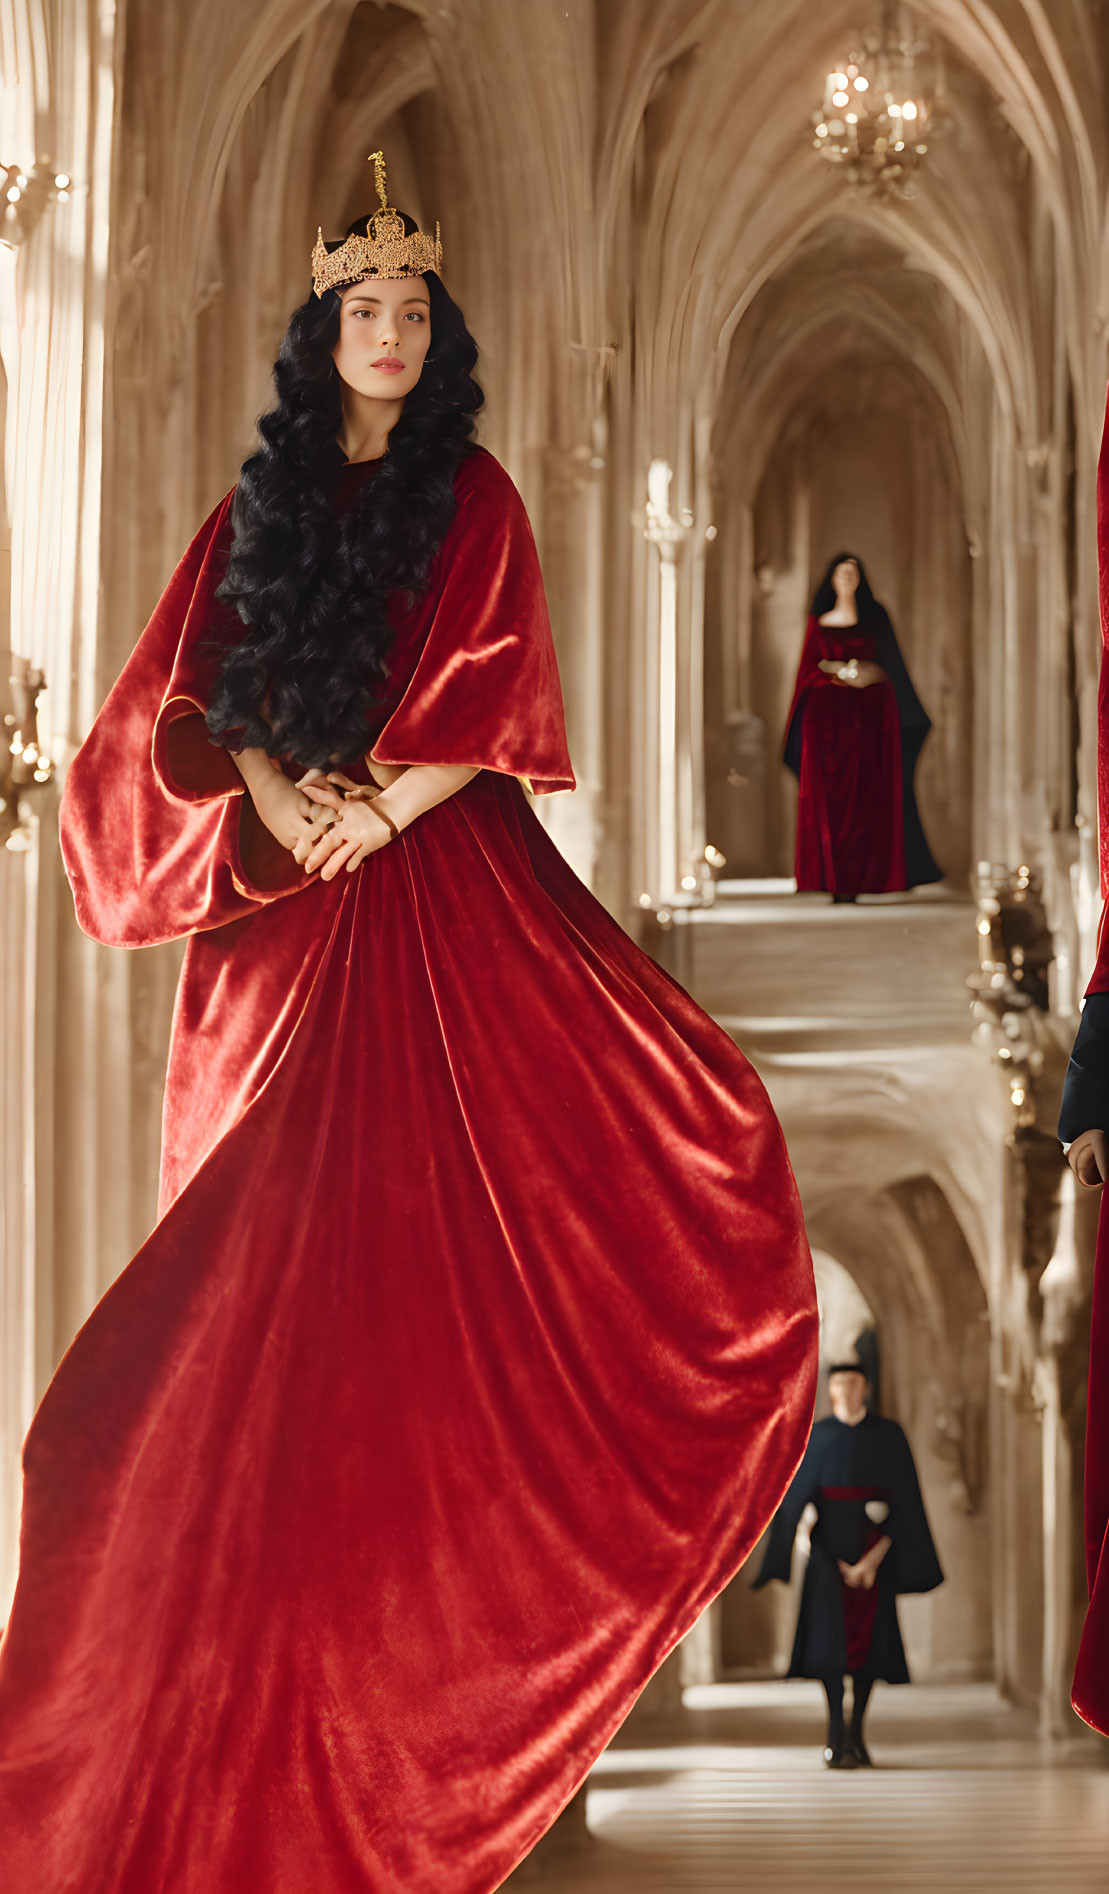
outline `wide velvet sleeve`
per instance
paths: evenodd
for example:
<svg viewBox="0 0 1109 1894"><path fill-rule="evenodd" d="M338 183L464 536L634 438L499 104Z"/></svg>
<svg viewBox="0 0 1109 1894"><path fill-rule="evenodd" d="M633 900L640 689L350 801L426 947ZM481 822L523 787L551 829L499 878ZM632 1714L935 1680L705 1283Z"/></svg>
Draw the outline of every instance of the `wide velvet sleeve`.
<svg viewBox="0 0 1109 1894"><path fill-rule="evenodd" d="M808 1503L815 1498L821 1483L821 1464L824 1452L823 1434L818 1426L811 1434L802 1460L770 1527L763 1559L752 1589L759 1589L774 1578L789 1583L794 1542L803 1511Z"/></svg>
<svg viewBox="0 0 1109 1894"><path fill-rule="evenodd" d="M1099 677L1097 738L1097 794L1101 888L1103 898L1109 895L1109 394L1107 402L1097 473L1096 504L1101 655ZM1099 962L1105 960L1104 943Z"/></svg>
<svg viewBox="0 0 1109 1894"><path fill-rule="evenodd" d="M1102 909L1099 925L1095 965L1086 989L1087 996L1103 994L1109 992L1109 903L1105 903Z"/></svg>
<svg viewBox="0 0 1109 1894"><path fill-rule="evenodd" d="M1109 402L1108 398L1097 472L1096 503L1100 628L1101 636L1097 729L1097 796L1100 879L1103 902L1109 893ZM1109 993L1109 906L1103 907L1100 924L1096 964L1087 989L1088 994Z"/></svg>
<svg viewBox="0 0 1109 1894"><path fill-rule="evenodd" d="M1108 395L1097 473L1096 503L1100 630L1101 636L1097 729L1097 797L1100 880L1103 902L1109 891L1109 399ZM1108 902L1103 908L1100 922L1096 963L1086 991L1089 995L1109 993L1109 906Z"/></svg>
<svg viewBox="0 0 1109 1894"><path fill-rule="evenodd" d="M782 759L798 778L801 770L801 731L805 702L812 689L826 686L838 688L829 675L820 669L820 662L829 655L829 647L818 619L811 615L808 622L787 723Z"/></svg>
<svg viewBox="0 0 1109 1894"><path fill-rule="evenodd" d="M221 925L256 910L258 903L304 885L304 876L282 861L271 863L264 841L248 872L243 863L239 835L243 782L230 754L209 742L202 712L219 652L211 643L226 612L214 595L225 570L232 536L229 494L210 515L182 558L139 641L67 773L59 816L62 852L82 930L104 944L134 947L156 944Z"/></svg>
<svg viewBox="0 0 1109 1894"><path fill-rule="evenodd" d="M887 1556L895 1590L899 1593L921 1593L930 1591L943 1582L943 1574L929 1526L913 1457L907 1438L896 1422L884 1421L883 1459L886 1463L885 1483L889 1494L890 1512L881 1529L890 1537L891 1547Z"/></svg>
<svg viewBox="0 0 1109 1894"><path fill-rule="evenodd" d="M522 778L536 795L575 787L566 741L563 703L538 558L523 502L510 478L491 455L479 448L465 460L456 481L457 511L439 554L431 588L434 607L427 636L407 689L373 745L372 760L389 765L446 765L485 768Z"/></svg>

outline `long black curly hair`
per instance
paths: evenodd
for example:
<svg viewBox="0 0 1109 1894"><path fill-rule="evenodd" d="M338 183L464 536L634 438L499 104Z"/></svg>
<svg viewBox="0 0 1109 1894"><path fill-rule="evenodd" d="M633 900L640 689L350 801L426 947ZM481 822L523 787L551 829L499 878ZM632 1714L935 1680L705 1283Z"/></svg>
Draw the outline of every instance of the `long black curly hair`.
<svg viewBox="0 0 1109 1894"><path fill-rule="evenodd" d="M216 632L222 655L205 722L214 741L233 750L256 746L310 768L350 764L367 746L366 715L385 682L392 634L385 607L391 593L420 593L455 512L454 475L473 444L474 419L485 398L473 376L478 350L460 311L435 272L426 272L432 340L421 375L389 436L387 453L355 505L337 511L331 493L344 458L336 440L342 424L341 380L331 355L340 331L341 297L336 289L309 298L290 318L274 368L276 403L258 422L261 447L244 462L232 506L233 544L217 598L246 625L246 634L231 645ZM359 217L346 234L365 232L368 220Z"/></svg>
<svg viewBox="0 0 1109 1894"><path fill-rule="evenodd" d="M830 561L814 595L811 607L811 615L819 617L833 609L836 603L836 595L833 583L833 575L837 566L849 560L856 564L859 574L859 580L856 596L856 609L860 627L878 615L882 609L872 592L862 561L852 551L842 551L835 554Z"/></svg>

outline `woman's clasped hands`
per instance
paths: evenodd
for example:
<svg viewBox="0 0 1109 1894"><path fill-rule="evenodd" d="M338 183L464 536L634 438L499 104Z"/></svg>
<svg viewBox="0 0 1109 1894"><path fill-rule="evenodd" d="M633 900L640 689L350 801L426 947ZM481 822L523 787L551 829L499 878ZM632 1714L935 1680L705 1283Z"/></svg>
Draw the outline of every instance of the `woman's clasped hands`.
<svg viewBox="0 0 1109 1894"><path fill-rule="evenodd" d="M818 661L818 667L836 683L850 688L865 689L886 679L886 673L882 667L870 660L862 659L846 662L842 660L823 659Z"/></svg>
<svg viewBox="0 0 1109 1894"><path fill-rule="evenodd" d="M324 880L333 879L344 867L349 873L409 827L412 822L456 794L479 773L476 765L373 765L374 781L358 784L339 770L309 769L295 784L276 761L259 748L233 753L259 820L309 875L318 871Z"/></svg>
<svg viewBox="0 0 1109 1894"><path fill-rule="evenodd" d="M308 771L295 786L315 807L308 834L300 835L291 852L308 874L319 871L323 881L333 879L343 868L351 873L363 860L393 839L391 826L373 809L374 800L381 791L377 786L358 785L341 772Z"/></svg>
<svg viewBox="0 0 1109 1894"><path fill-rule="evenodd" d="M293 853L304 844L311 844L317 839L322 825L323 813L301 788L285 775L279 762L260 749L250 749L234 754L234 759L244 779L248 795L259 820L283 849Z"/></svg>

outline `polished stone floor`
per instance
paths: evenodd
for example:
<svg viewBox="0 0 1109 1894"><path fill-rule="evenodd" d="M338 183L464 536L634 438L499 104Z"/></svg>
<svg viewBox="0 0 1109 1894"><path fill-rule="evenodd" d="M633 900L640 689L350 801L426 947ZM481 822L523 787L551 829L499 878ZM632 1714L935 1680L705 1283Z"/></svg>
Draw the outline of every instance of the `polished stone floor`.
<svg viewBox="0 0 1109 1894"><path fill-rule="evenodd" d="M1073 1742L1044 1744L1029 1717L1004 1705L988 1686L877 1688L868 1730L875 1766L872 1771L828 1773L819 1756L821 1692L810 1684L700 1685L687 1691L681 1720L650 1730L628 1728L599 1761L590 1780L586 1809L591 1838L572 1859L550 1862L527 1882L539 1894L981 1894L1106 1894L1109 1889L1109 1746L1078 1734Z"/></svg>

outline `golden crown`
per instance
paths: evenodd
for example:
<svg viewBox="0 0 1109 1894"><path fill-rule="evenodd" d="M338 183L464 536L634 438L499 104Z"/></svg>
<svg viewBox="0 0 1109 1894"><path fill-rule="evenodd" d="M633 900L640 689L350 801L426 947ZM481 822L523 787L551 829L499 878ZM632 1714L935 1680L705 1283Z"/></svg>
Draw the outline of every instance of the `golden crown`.
<svg viewBox="0 0 1109 1894"><path fill-rule="evenodd" d="M393 278L422 274L429 269L441 274L442 250L438 221L433 236L419 230L406 234L402 214L388 205L384 156L377 150L367 160L375 165L375 182L382 208L368 218L365 235L352 234L336 247L329 250L320 228L311 259L315 294L321 298L326 290L338 288L370 277Z"/></svg>

